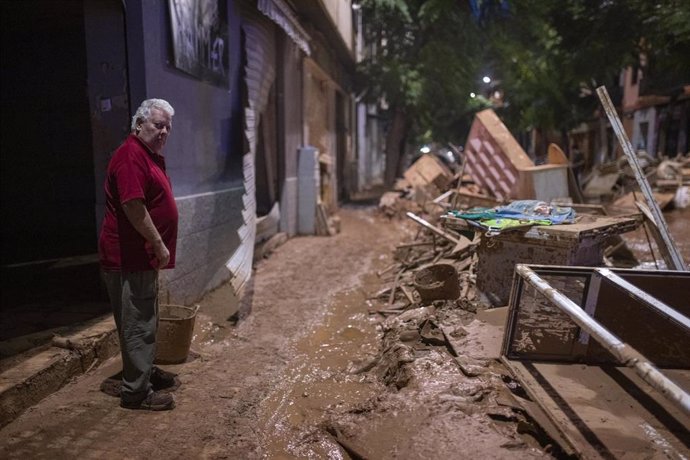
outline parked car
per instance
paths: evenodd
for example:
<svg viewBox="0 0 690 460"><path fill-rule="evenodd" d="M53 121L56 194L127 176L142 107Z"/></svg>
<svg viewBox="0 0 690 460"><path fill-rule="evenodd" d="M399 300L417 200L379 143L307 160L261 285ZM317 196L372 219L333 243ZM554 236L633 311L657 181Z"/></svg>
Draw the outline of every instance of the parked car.
<svg viewBox="0 0 690 460"><path fill-rule="evenodd" d="M441 161L455 173L459 171L461 163L460 152L462 151L462 147L448 146L440 146L436 144L429 144L421 147L415 152L412 154L410 164L414 163L418 158L425 154L432 154Z"/></svg>

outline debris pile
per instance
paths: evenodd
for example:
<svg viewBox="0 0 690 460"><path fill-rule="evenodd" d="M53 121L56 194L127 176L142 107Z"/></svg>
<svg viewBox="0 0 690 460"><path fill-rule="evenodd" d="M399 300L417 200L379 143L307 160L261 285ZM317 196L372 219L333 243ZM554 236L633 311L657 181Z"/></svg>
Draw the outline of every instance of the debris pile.
<svg viewBox="0 0 690 460"><path fill-rule="evenodd" d="M513 306L515 269L521 264L551 265L559 273L567 267L633 267L638 264L621 235L635 230L645 223L669 268L686 269L670 239L659 210L670 206L685 207L690 201L690 159L658 160L642 155L599 166L585 178L576 177L568 160L556 144L549 147L549 165L535 166L491 110L478 113L467 142L463 167L454 175L429 154L412 165L395 189L382 197L379 208L388 218L408 218L418 225L413 240L402 242L395 248L395 262L377 273L383 286L368 299L369 314L379 319L383 339L377 357L352 369L353 373L369 373L394 391L420 391L428 375L452 375L449 381L458 382L434 393L434 404L449 404L466 415L482 411L492 419L515 422L515 433L530 433L543 449L550 441L566 448L569 442L559 438L560 430L542 420L534 425L529 418L541 413L528 398L519 397L521 386L501 363L504 353L508 306ZM579 307L584 300L581 293L576 296ZM571 441L566 453L576 453ZM572 278L578 287L583 282ZM519 427L533 427L521 432Z"/></svg>
<svg viewBox="0 0 690 460"><path fill-rule="evenodd" d="M372 438L381 439L376 433L382 427L376 422L378 413L400 431L409 433L412 453L425 434L431 439L448 432L441 420L449 419L464 432L482 436L484 432L501 441L491 446L524 452L532 449L557 455L561 453L553 433L546 432L525 407L532 404L521 386L502 365L499 360L502 315L506 309L494 309L499 315L484 309L479 299L469 267L458 273L455 290L442 286L442 281L450 278L441 273L435 275L425 268L442 266L443 270L471 261L472 256L462 259L451 259L442 264L423 264L417 273L424 273L421 277L394 274L393 268L381 274L382 279L399 287L397 296L388 289L378 292L370 301L371 306L386 305L394 298L393 308L373 308L371 313L377 315L382 336L377 355L363 362L353 363L348 372L381 382L390 390L350 408L344 413L335 409L326 428L336 439L349 453L351 449L363 458L379 458L376 452L372 452ZM419 246L398 248L396 254L422 251ZM404 257L395 267L405 272ZM485 321L494 323L486 332ZM420 286L430 287L429 291L418 290ZM412 458L420 457L408 452ZM440 253L451 249L439 249Z"/></svg>
<svg viewBox="0 0 690 460"><path fill-rule="evenodd" d="M442 229L434 225L408 211L407 216L421 226L414 241L402 243L396 246L394 257L395 262L376 274L388 285L375 294L370 298L372 314L399 314L406 310L418 307L424 303L445 298L448 292L452 293L452 300L458 299L461 293L467 295L471 287L472 278L469 271L474 261L473 257L477 243L464 235ZM440 271L433 271L446 266L450 275L444 281ZM456 284L463 280L468 282L460 286Z"/></svg>
<svg viewBox="0 0 690 460"><path fill-rule="evenodd" d="M626 157L622 156L616 161L595 166L582 180L584 198L591 203L610 203L609 208L614 212L636 210L634 203L640 196L640 187ZM646 179L654 190L655 198L661 209L665 209L671 205L677 208L686 208L690 203L690 156L680 156L673 159L663 158L653 158L643 151L637 151L637 159Z"/></svg>

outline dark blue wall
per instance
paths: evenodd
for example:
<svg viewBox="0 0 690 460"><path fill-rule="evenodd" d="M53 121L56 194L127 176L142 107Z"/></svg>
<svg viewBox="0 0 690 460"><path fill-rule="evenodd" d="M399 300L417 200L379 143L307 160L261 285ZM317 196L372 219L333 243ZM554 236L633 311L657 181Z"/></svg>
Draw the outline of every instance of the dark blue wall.
<svg viewBox="0 0 690 460"><path fill-rule="evenodd" d="M178 197L227 189L242 186L242 123L240 19L232 1L228 1L227 10L229 66L229 86L223 87L200 80L174 68L172 37L167 1L136 1L127 1L127 25L131 104L134 111L144 98L158 97L168 100L176 110L172 133L167 145L165 154L175 193Z"/></svg>
<svg viewBox="0 0 690 460"><path fill-rule="evenodd" d="M231 275L226 265L241 244L238 231L245 223L243 217L244 200L243 153L243 106L241 71L240 18L232 0L227 3L229 82L228 87L222 87L187 74L175 68L168 0L128 0L126 4L126 17L129 83L132 110L136 110L143 99L156 97L168 100L175 109L172 132L164 153L180 214L177 250L177 263L175 269L164 271L161 278L161 293L166 300L175 303L190 304L199 300L207 292L229 279Z"/></svg>

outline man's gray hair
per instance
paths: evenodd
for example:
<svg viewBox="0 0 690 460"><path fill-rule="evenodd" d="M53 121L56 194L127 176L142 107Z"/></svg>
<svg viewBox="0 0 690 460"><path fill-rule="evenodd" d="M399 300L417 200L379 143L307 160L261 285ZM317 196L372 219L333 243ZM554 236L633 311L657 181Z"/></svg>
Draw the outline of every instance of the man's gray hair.
<svg viewBox="0 0 690 460"><path fill-rule="evenodd" d="M151 115L151 110L155 108L165 112L172 117L175 112L173 108L166 100L152 98L154 99L148 99L143 101L132 118L131 127L131 132L135 131L137 123L137 120L147 121Z"/></svg>

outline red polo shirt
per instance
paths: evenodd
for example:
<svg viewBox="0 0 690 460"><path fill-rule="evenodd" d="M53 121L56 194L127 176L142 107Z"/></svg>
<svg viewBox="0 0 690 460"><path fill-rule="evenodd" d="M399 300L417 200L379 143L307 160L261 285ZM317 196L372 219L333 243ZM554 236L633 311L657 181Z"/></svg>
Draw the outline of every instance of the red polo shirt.
<svg viewBox="0 0 690 460"><path fill-rule="evenodd" d="M160 236L170 252L170 260L168 265L160 268L174 268L178 222L178 212L169 178L166 173L164 157L151 151L139 138L131 134L115 152L108 165L105 186L106 205L104 218L99 239L99 252L102 269L110 271L144 271L156 269L152 263L155 257L152 247L138 231L133 227L123 211L122 204L134 199L142 199Z"/></svg>

